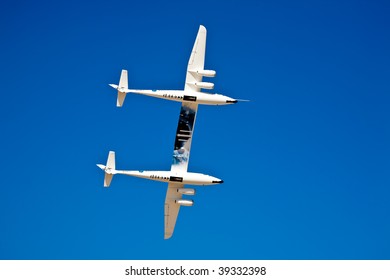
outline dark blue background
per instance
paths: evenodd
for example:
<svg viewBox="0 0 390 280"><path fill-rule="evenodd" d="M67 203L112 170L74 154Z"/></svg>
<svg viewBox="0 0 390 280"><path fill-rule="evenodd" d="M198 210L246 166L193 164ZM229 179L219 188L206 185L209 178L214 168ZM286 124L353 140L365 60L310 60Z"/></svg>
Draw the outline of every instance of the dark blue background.
<svg viewBox="0 0 390 280"><path fill-rule="evenodd" d="M389 5L386 1L66 1L10 1L1 3L0 14L0 123L1 127L0 210L0 259L390 259L390 178L390 112L390 62ZM207 173L225 180L223 185L198 189L194 207L181 209L174 236L169 240L163 240L163 215L166 184L119 176L115 177L110 189L103 188L103 173L94 164L105 163L109 149L116 151L118 169L169 170L180 104L136 95L129 95L123 108L115 108L115 91L106 84L118 82L121 69L129 69L129 87L156 89L183 89L188 59L200 24L208 28L206 68L216 70L215 91L237 98L250 99L252 102L223 107L199 107L188 171Z"/></svg>

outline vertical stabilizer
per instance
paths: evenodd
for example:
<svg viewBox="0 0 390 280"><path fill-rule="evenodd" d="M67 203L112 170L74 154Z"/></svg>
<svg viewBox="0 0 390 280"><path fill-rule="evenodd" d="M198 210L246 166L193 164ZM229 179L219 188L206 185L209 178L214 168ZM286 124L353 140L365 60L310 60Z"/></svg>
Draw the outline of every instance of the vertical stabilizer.
<svg viewBox="0 0 390 280"><path fill-rule="evenodd" d="M117 107L122 107L123 104L126 96L126 92L122 92L118 91L117 103Z"/></svg>
<svg viewBox="0 0 390 280"><path fill-rule="evenodd" d="M122 70L121 73L118 90L117 103L117 107L122 107L123 104L125 99L128 88L128 74L127 70Z"/></svg>
<svg viewBox="0 0 390 280"><path fill-rule="evenodd" d="M104 182L104 187L109 187L113 177L113 174L109 174L105 173Z"/></svg>
<svg viewBox="0 0 390 280"><path fill-rule="evenodd" d="M115 152L111 151L110 150L107 161L106 166L105 166L101 164L97 164L97 166L105 172L104 183L104 187L109 187L113 177L116 173L115 172Z"/></svg>
<svg viewBox="0 0 390 280"><path fill-rule="evenodd" d="M119 84L119 86L118 90L123 89L128 89L128 74L127 70L122 70L121 73Z"/></svg>
<svg viewBox="0 0 390 280"><path fill-rule="evenodd" d="M127 93L129 92L128 85L128 71L123 69L121 72L120 81L119 80L119 85L112 84L108 84L112 87L116 89L117 89L117 107L122 107L123 104Z"/></svg>
<svg viewBox="0 0 390 280"><path fill-rule="evenodd" d="M110 151L108 157L106 166L106 170L113 170L111 171L115 170L115 153L114 151Z"/></svg>

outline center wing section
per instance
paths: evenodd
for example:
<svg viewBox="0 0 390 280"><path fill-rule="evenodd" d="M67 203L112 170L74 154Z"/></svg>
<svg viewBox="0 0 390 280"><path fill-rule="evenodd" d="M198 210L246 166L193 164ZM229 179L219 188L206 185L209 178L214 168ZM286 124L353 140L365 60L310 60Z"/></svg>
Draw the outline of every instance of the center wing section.
<svg viewBox="0 0 390 280"><path fill-rule="evenodd" d="M186 102L182 102L178 124L176 132L171 170L180 173L187 172L190 153L192 138L193 133L195 124L197 110L198 106L196 103Z"/></svg>

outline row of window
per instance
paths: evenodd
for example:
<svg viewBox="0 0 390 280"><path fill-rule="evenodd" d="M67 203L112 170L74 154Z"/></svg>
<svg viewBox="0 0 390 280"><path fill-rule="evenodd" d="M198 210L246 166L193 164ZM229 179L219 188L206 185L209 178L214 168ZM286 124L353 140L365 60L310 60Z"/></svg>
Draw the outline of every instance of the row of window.
<svg viewBox="0 0 390 280"><path fill-rule="evenodd" d="M184 98L181 96L172 95L168 94L163 94L163 97L173 98L177 98L182 99Z"/></svg>
<svg viewBox="0 0 390 280"><path fill-rule="evenodd" d="M195 102L197 99L197 97L195 96L189 96L187 95L181 96L166 94L161 95L164 97L173 98L183 99L185 101L191 101Z"/></svg>
<svg viewBox="0 0 390 280"><path fill-rule="evenodd" d="M153 179L160 179L167 180L170 178L168 177L163 176L151 175L150 178Z"/></svg>
<svg viewBox="0 0 390 280"><path fill-rule="evenodd" d="M181 177L172 176L168 177L164 176L151 175L150 178L152 179L156 179L169 180L175 182L183 182L183 178Z"/></svg>

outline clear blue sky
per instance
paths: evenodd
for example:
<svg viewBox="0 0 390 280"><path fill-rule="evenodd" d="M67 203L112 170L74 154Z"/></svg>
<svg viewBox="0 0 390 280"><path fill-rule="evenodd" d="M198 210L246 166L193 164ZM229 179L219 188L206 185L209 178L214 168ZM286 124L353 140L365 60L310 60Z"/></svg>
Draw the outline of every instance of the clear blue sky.
<svg viewBox="0 0 390 280"><path fill-rule="evenodd" d="M102 1L39 1L9 1L2 3L0 11L0 110L2 166L0 170L0 259L390 259L390 82L390 33L389 3L385 1L212 1ZM217 71L215 91L234 97L253 101L224 107L199 107L188 171L206 173L223 179L225 183L219 186L199 188L193 208L182 208L173 239L163 240L163 215L166 184L127 177L115 177L110 189L103 188L103 174L94 164L105 163L109 149L116 151L118 169L169 170L180 104L141 96L128 95L123 108L115 108L115 92L107 83L117 83L121 69L128 69L130 86L134 88L183 89L187 63L200 23L208 29L206 67Z"/></svg>

